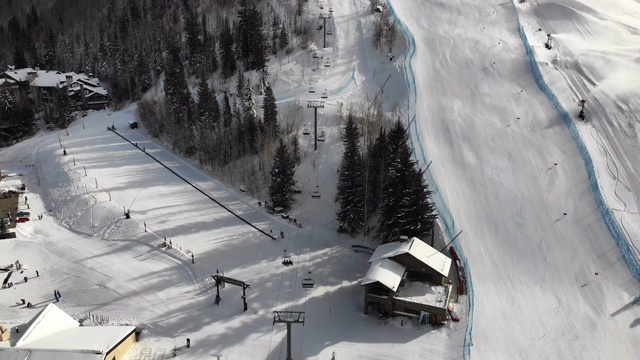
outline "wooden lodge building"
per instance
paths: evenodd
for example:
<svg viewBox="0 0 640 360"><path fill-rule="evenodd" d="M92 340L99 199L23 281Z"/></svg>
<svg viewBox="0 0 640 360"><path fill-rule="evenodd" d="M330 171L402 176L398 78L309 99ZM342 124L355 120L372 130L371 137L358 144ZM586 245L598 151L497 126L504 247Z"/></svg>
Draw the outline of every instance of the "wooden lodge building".
<svg viewBox="0 0 640 360"><path fill-rule="evenodd" d="M443 323L447 317L447 308L451 300L453 287L448 279L449 271L451 267L451 259L416 237L402 241L392 242L378 246L372 255L369 261L371 265L361 283L365 290L364 313L368 314L371 308L376 310L385 316L402 315L420 317L427 315L430 323L438 325Z"/></svg>

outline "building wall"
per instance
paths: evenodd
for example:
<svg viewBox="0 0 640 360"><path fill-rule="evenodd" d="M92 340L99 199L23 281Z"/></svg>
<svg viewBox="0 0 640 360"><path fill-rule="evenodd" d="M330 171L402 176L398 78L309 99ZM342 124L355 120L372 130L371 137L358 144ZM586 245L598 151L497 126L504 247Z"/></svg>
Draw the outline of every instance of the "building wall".
<svg viewBox="0 0 640 360"><path fill-rule="evenodd" d="M127 338L114 348L109 351L103 360L123 360L125 356L130 349L132 345L136 342L136 335L134 330Z"/></svg>
<svg viewBox="0 0 640 360"><path fill-rule="evenodd" d="M0 219L7 217L7 213L10 212L12 213L12 219L9 228L15 228L16 226L15 220L17 216L19 199L20 195L16 193L8 192L0 195Z"/></svg>

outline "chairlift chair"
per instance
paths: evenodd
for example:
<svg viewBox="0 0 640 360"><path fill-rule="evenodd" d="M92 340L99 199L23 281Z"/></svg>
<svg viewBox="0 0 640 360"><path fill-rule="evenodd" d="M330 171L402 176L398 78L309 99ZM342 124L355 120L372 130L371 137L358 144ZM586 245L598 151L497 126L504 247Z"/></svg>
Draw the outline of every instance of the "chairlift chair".
<svg viewBox="0 0 640 360"><path fill-rule="evenodd" d="M290 255L284 255L282 262L283 265L288 267L293 265L293 263L292 259Z"/></svg>
<svg viewBox="0 0 640 360"><path fill-rule="evenodd" d="M326 67L330 67L330 62L329 58L327 58L324 63L323 66Z"/></svg>
<svg viewBox="0 0 640 360"><path fill-rule="evenodd" d="M319 57L319 56L318 52L314 52L313 57L314 59L318 59Z"/></svg>
<svg viewBox="0 0 640 360"><path fill-rule="evenodd" d="M326 88L325 91L321 94L321 98L326 99L328 98L328 94Z"/></svg>
<svg viewBox="0 0 640 360"><path fill-rule="evenodd" d="M327 35L332 35L332 29L330 28L328 29L327 30Z"/></svg>
<svg viewBox="0 0 640 360"><path fill-rule="evenodd" d="M313 86L309 88L309 93L315 93L315 89Z"/></svg>
<svg viewBox="0 0 640 360"><path fill-rule="evenodd" d="M305 288L313 288L314 286L314 280L310 278L304 278L302 281L302 287Z"/></svg>

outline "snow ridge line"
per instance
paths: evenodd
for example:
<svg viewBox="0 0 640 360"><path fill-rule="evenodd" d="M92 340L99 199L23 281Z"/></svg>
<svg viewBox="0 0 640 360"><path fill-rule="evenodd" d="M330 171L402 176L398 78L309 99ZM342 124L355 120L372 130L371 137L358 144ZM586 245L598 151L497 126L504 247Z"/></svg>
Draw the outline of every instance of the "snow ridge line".
<svg viewBox="0 0 640 360"><path fill-rule="evenodd" d="M589 181L599 210L604 220L620 251L627 266L638 282L640 282L640 264L639 260L631 248L629 241L623 233L611 210L605 200L597 177L592 159L571 117L561 104L559 100L546 84L544 80L529 43L523 27L522 27L514 0L512 0L520 37L523 43L535 80L539 87L556 109L569 129L583 159L588 176Z"/></svg>
<svg viewBox="0 0 640 360"><path fill-rule="evenodd" d="M391 3L390 0L386 0L388 6L396 22L400 27L404 34L407 45L407 49L405 53L405 59L403 63L404 74L409 94L409 100L407 103L407 123L411 141L411 145L415 159L419 161L417 149L420 151L423 166L427 166L429 162L417 130L417 124L411 116L412 110L415 114L415 104L417 101L417 91L415 81L415 74L413 70L412 62L416 49L415 39L410 31L405 24L401 21ZM466 271L466 279L468 303L467 314L467 324L463 348L463 359L470 359L471 353L473 326L474 296L470 267L462 249L457 242L451 244L456 250L463 265ZM455 224L455 220L444 200L430 169L426 168L425 174L433 192L430 198L436 206L437 211L449 239L453 239L456 235L458 231ZM410 129L412 121L416 130L412 133ZM416 137L415 142L411 134Z"/></svg>

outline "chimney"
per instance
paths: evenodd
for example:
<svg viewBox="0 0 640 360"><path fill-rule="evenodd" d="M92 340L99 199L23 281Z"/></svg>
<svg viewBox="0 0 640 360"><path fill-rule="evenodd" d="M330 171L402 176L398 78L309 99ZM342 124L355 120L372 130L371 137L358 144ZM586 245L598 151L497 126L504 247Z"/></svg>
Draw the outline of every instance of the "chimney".
<svg viewBox="0 0 640 360"><path fill-rule="evenodd" d="M30 71L28 72L27 73L27 79L30 85L37 77L37 71Z"/></svg>
<svg viewBox="0 0 640 360"><path fill-rule="evenodd" d="M83 110L87 110L88 108L87 100L86 97L83 83L81 81L80 84L80 94L82 101L83 105Z"/></svg>
<svg viewBox="0 0 640 360"><path fill-rule="evenodd" d="M67 74L66 77L66 84L67 88L70 88L72 82L73 76L69 74Z"/></svg>

